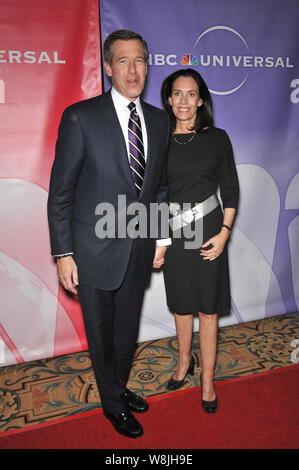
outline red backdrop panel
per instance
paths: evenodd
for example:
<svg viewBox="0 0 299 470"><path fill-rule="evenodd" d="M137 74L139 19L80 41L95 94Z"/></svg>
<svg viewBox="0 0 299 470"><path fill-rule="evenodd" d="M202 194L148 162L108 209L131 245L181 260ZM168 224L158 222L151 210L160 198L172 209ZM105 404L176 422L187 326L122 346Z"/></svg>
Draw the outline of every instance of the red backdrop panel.
<svg viewBox="0 0 299 470"><path fill-rule="evenodd" d="M63 109L73 102L100 94L102 92L98 0L44 0L40 2L33 0L0 0L0 28L1 32L0 69L0 209L1 230L0 235L0 365L37 359L81 350L87 347L79 303L64 292L58 284L55 264L50 255L46 208L50 172L53 160L57 130Z"/></svg>

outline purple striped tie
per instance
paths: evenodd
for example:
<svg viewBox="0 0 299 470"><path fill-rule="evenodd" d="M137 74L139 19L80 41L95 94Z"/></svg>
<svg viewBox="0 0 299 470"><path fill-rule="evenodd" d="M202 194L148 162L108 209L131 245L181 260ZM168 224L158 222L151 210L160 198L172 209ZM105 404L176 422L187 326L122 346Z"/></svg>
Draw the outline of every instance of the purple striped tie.
<svg viewBox="0 0 299 470"><path fill-rule="evenodd" d="M130 166L134 182L138 192L139 193L141 189L143 181L145 169L145 163L144 148L143 144L141 124L139 116L136 111L136 104L132 101L128 106L130 113L128 128L129 155Z"/></svg>

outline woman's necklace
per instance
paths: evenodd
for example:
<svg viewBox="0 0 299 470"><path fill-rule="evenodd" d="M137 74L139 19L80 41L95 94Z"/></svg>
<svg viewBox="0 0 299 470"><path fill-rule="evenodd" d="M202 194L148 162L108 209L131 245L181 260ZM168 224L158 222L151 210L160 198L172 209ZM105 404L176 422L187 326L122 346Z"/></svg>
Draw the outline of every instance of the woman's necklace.
<svg viewBox="0 0 299 470"><path fill-rule="evenodd" d="M174 133L172 133L173 140L178 144L180 145L184 145L188 144L195 138L196 134L196 132L195 132L193 133L192 134L192 135L187 141L181 142L178 140L176 138Z"/></svg>

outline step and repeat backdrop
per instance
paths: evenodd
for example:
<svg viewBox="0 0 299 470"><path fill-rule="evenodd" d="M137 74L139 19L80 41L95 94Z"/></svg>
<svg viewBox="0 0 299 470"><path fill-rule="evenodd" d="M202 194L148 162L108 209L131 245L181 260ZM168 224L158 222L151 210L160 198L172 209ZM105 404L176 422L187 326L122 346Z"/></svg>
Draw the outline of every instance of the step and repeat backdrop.
<svg viewBox="0 0 299 470"><path fill-rule="evenodd" d="M55 264L50 255L46 210L49 178L58 126L62 111L68 104L102 93L101 45L109 33L116 29L131 29L141 34L149 44L150 64L144 99L161 108L160 89L165 77L177 69L191 67L200 72L211 90L215 112L215 125L226 130L232 140L241 188L240 207L229 246L232 305L230 314L219 319L220 327L297 311L299 306L299 62L297 53L299 10L297 0L282 1L272 0L241 2L237 0L163 0L125 0L52 0L0 1L0 218L0 365L19 363L87 349L80 307L77 300L66 294L57 281ZM166 304L162 272L154 272L145 296L140 326L139 341L175 335L174 319ZM103 91L110 88L109 80L104 76ZM198 329L198 321L195 317L194 329Z"/></svg>

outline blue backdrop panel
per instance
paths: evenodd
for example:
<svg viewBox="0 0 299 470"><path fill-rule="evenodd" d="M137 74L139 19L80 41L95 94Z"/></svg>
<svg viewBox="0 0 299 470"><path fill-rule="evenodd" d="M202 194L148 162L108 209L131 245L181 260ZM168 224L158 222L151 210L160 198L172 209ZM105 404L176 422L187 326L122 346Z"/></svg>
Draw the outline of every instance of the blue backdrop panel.
<svg viewBox="0 0 299 470"><path fill-rule="evenodd" d="M237 0L153 0L149 2L137 0L100 0L102 42L114 29L131 29L141 34L148 42L150 54L150 65L144 99L160 107L160 90L163 79L178 68L192 67L200 73L206 81L213 97L216 126L225 129L231 137L240 180L241 192L240 206L229 249L233 307L231 316L221 320L223 324L237 323L299 310L299 136L298 132L299 112L299 62L296 47L299 42L299 12L297 0L290 0L286 3L279 0L241 2ZM165 298L162 276L158 274L153 276L153 280L145 301L141 334L146 338L145 325L164 329L165 337L169 332L170 320L166 313ZM105 89L111 86L106 78ZM163 335L153 330L153 335Z"/></svg>

